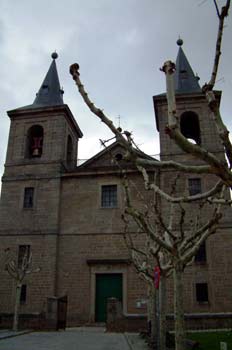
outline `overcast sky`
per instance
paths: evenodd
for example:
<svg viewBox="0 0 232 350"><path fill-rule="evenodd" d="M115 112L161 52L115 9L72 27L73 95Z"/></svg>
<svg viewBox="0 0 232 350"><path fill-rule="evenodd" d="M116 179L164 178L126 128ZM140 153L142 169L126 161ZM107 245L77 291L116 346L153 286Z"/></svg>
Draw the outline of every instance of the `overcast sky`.
<svg viewBox="0 0 232 350"><path fill-rule="evenodd" d="M3 171L9 128L9 120L6 111L32 103L50 65L52 52L56 50L60 57L56 61L61 84L65 91L64 100L70 107L84 135L80 142L79 158L86 159L100 151L99 138L106 139L111 136L104 125L91 115L78 93L77 89L69 73L70 63L79 62L81 78L90 96L98 107L103 108L116 124L120 115L122 128L132 131L135 139L143 150L152 155L159 153L159 144L155 124L152 96L165 91L165 77L159 70L165 60L170 59L175 60L178 48L176 44L179 34L184 41L183 48L194 70L200 76L202 85L208 80L213 61L217 24L216 12L212 0L68 0L64 1L56 0L0 0L0 74L1 78L0 91L1 132L0 143L0 176ZM232 87L232 16L227 20L223 42L223 53L216 88L223 90L221 109L223 117L230 129L232 129L232 113L230 108ZM217 1L220 6L227 0Z"/></svg>

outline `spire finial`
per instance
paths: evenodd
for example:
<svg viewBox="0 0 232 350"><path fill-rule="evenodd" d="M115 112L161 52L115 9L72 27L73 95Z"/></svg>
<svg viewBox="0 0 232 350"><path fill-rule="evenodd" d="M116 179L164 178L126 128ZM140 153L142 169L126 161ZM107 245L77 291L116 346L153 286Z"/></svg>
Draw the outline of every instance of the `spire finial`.
<svg viewBox="0 0 232 350"><path fill-rule="evenodd" d="M176 43L177 43L178 46L182 46L183 45L183 41L180 37L179 35L179 37Z"/></svg>
<svg viewBox="0 0 232 350"><path fill-rule="evenodd" d="M57 59L58 55L55 51L51 55L52 59L53 59L51 63L48 71L39 90L33 103L36 109L36 106L50 106L63 105L63 93L61 89L55 60Z"/></svg>
<svg viewBox="0 0 232 350"><path fill-rule="evenodd" d="M54 60L58 58L58 54L56 52L56 51L51 54L52 59L54 59Z"/></svg>
<svg viewBox="0 0 232 350"><path fill-rule="evenodd" d="M183 41L180 37L177 41L177 45L179 46L178 53L176 61L175 82L175 89L179 94L181 93L185 94L186 93L197 93L201 92L201 89L199 85L198 80L195 75L188 61L182 48L183 42Z"/></svg>

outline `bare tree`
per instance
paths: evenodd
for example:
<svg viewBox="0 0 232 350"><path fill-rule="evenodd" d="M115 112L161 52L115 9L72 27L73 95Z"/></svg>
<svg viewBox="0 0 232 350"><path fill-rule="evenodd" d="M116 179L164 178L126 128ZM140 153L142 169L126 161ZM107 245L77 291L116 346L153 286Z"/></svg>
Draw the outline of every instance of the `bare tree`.
<svg viewBox="0 0 232 350"><path fill-rule="evenodd" d="M8 272L9 276L13 278L15 282L15 303L14 310L13 329L14 331L18 331L19 318L19 313L20 299L23 282L26 276L30 274L39 272L41 268L33 269L32 268L32 254L30 251L28 246L25 246L26 248L23 255L21 256L17 259L12 254L9 248L4 252L6 252L5 269Z"/></svg>
<svg viewBox="0 0 232 350"><path fill-rule="evenodd" d="M70 67L70 71L82 97L89 108L100 120L106 124L125 148L127 152L124 158L133 162L142 174L146 190L154 191L162 200L169 202L170 212L170 220L168 225L160 212L160 208L154 200L153 215L146 215L131 203L128 184L124 184L126 199L125 214L135 221L142 232L146 233L150 246L149 251L158 262L162 271L168 272L173 271L175 303L175 324L176 350L183 350L185 346L183 300L182 296L183 290L183 283L182 278L184 269L193 259L200 246L208 237L215 232L221 216L221 204L231 204L231 200L225 199L225 190L232 187L232 147L229 137L229 132L222 120L217 99L213 90L216 79L221 51L222 38L225 18L227 18L231 0L227 0L225 5L220 11L215 0L214 2L219 22L218 33L216 44L215 58L210 81L202 88L215 122L220 139L224 148L225 159L219 158L201 145L193 144L181 133L179 119L176 109L175 96L173 77L175 70L175 64L170 61L166 61L162 69L166 74L168 109L168 124L165 130L182 150L196 157L203 162L199 165L184 164L176 161L158 161L143 157L143 153L138 149L129 132L116 128L111 119L106 116L102 109L96 107L88 96L80 79L79 64L74 64ZM218 176L218 182L210 189L203 193L191 196L176 196L172 193L168 193L157 184L149 179L149 167L160 169L166 168L185 173L204 174L212 174ZM185 220L187 216L188 206L199 205L200 202L213 204L210 218L202 224L198 219L190 228L186 229ZM134 256L133 260L140 274L147 277L149 275L148 260L141 261L141 255L147 255L147 251L141 252L135 251L131 240L130 247ZM174 222L174 215L177 219L176 213L179 213L179 222Z"/></svg>
<svg viewBox="0 0 232 350"><path fill-rule="evenodd" d="M138 209L131 199L130 192L130 186L127 182L124 186L126 199L125 215L133 219L137 223L141 233L146 232L145 251L136 246L131 235L127 233L127 245L132 253L133 261L139 274L145 276L150 282L150 278L154 265L154 260L159 265L164 282L166 277L173 273L174 291L174 305L175 323L176 349L185 349L185 337L183 298L183 274L185 269L193 260L202 243L212 234L216 232L217 227L222 215L220 211L221 207L220 198L223 198L224 193L222 188L220 197L217 197L219 203L215 204L211 211L211 217L205 215L205 211L209 212L209 204L207 198L194 202L194 206L198 208L197 215L193 221L191 215L193 208L193 203L189 202L188 203L180 202L174 203L169 201L169 215L162 211L158 201L154 201L151 207L145 212ZM165 312L160 323L160 349L165 349ZM149 184L147 174L143 168L146 175L145 186L148 191L153 191L154 188L153 183ZM129 225L127 220L127 227Z"/></svg>
<svg viewBox="0 0 232 350"><path fill-rule="evenodd" d="M157 230L157 226L151 225L150 218L146 216L130 203L129 187L124 184L126 199L126 206L125 213L133 218L142 232L145 232L152 241L152 247L151 251L159 261L162 271L167 271L171 270L174 272L175 304L176 338L176 349L180 350L184 349L185 334L184 329L183 294L183 284L182 277L185 266L190 263L200 246L209 235L215 232L218 223L221 217L220 210L221 203L227 203L223 196L225 184L221 181L218 181L215 186L208 191L203 193L191 196L174 196L164 191L155 183L150 181L147 169L152 166L176 169L180 171L190 172L197 168L197 173L208 173L209 165L193 166L180 164L172 161L160 162L151 160L144 157L142 152L138 149L131 136L127 131L123 133L114 126L110 119L106 117L102 110L98 109L89 98L79 78L78 64L71 66L72 75L78 86L80 92L89 107L115 134L118 140L125 146L127 153L124 158L133 162L141 173L143 177L146 190L152 190L162 198L170 203L171 212L170 217L171 223L174 216L174 208L177 206L192 204L201 200L208 201L216 205L211 219L206 222L203 226L197 227L191 232L184 231L182 222L186 211L182 210L180 220L181 230L171 230L164 222L154 201L154 209L156 209L156 225L158 221L163 226L163 230ZM216 193L221 193L221 197L215 197ZM161 259L161 256L166 257Z"/></svg>

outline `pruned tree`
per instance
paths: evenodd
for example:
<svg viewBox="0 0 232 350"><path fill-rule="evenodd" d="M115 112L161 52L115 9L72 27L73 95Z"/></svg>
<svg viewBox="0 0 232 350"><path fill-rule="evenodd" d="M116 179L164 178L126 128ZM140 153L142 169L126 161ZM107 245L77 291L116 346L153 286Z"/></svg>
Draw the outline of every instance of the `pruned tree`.
<svg viewBox="0 0 232 350"><path fill-rule="evenodd" d="M23 282L26 276L30 274L39 272L41 268L32 269L32 254L30 251L28 246L25 246L26 248L23 255L18 258L16 258L9 248L5 250L6 255L5 260L5 269L9 275L15 282L15 299L14 312L13 325L12 329L15 331L18 331L19 323L19 313L20 299Z"/></svg>
<svg viewBox="0 0 232 350"><path fill-rule="evenodd" d="M171 269L168 268L163 270L160 261L163 261L162 249L146 231L138 224L138 220L132 215L128 214L128 208L132 206L132 201L130 193L132 188L134 188L138 194L140 203L142 203L144 211L140 214L144 216L145 220L150 220L153 211L154 201L147 201L142 193L136 189L136 185L129 180L125 174L122 182L125 194L125 209L122 218L125 224L124 239L131 257L131 260L139 276L144 280L148 287L147 318L151 346L158 346L159 349L166 349L166 304L165 300L166 284L166 278ZM159 266L161 273L159 286L155 283L154 276L155 272L154 270L155 266ZM135 222L138 228L138 234L131 233L130 224L131 219ZM143 242L141 245L141 238L138 244L135 236L143 234ZM153 228L157 230L157 225Z"/></svg>
<svg viewBox="0 0 232 350"><path fill-rule="evenodd" d="M171 160L167 161L159 161L144 157L142 153L138 148L129 132L116 128L112 121L101 109L96 107L89 97L80 79L79 64L71 65L70 72L85 102L89 108L113 133L127 151L124 159L131 161L137 168L143 177L146 190L151 191L158 195L161 200L168 202L170 209L170 217L169 224L166 223L158 205L155 200L151 214L146 214L131 203L128 184L124 184L126 199L125 215L132 217L142 232L146 233L150 247L149 251L157 261L162 271L173 272L175 296L175 321L176 350L183 350L185 346L184 341L185 337L184 326L183 300L182 296L183 288L183 282L182 278L184 269L191 262L202 243L206 240L208 236L214 233L221 218L221 205L231 205L231 200L224 194L232 185L232 147L229 137L229 132L222 120L217 99L213 90L216 80L220 57L224 22L228 14L230 6L230 0L226 0L226 4L219 10L216 0L214 0L219 23L214 63L210 80L202 89L212 113L214 122L224 150L225 158L221 158L212 153L201 145L192 143L181 133L179 116L177 114L175 98L174 81L175 64L170 61L166 61L162 69L166 75L168 110L168 123L166 127L166 132L182 150L200 160L200 165L196 164L192 165ZM176 195L166 191L157 184L150 180L148 170L151 166L155 169L171 169L182 173L205 174L211 174L218 177L218 182L210 189L203 193L191 196ZM207 221L203 223L196 216L196 222L190 228L186 228L185 221L191 206L204 206L210 203L214 206ZM147 256L147 251L141 252L136 252L130 239L130 248L133 253L133 261L139 272L145 276L149 276L149 269L147 265L147 260L141 260L141 254Z"/></svg>
<svg viewBox="0 0 232 350"><path fill-rule="evenodd" d="M146 277L150 283L155 260L160 268L163 280L173 272L174 294L175 333L176 339L176 349L185 349L185 336L183 297L183 274L186 267L193 262L194 257L202 244L209 236L215 233L220 220L222 216L220 200L224 194L224 187L219 196L215 197L218 202L211 207L207 198L202 199L192 202L180 202L174 203L169 200L169 216L167 211L162 211L158 201L156 200L151 204L149 210L146 202L145 205L145 211L138 209L131 198L130 191L131 187L128 182L124 184L126 200L125 213L123 218L128 228L130 222L125 218L130 217L137 223L141 233L146 233L145 243L143 247L136 245L134 240L128 229L126 237L128 246L131 252L133 262L139 274ZM160 327L160 349L165 349L165 326L163 323L165 319L165 315L162 316ZM148 184L148 175L144 168L142 169L146 177L145 184L147 191L154 191L154 183ZM193 204L195 212L197 206L197 214L193 221L191 215L193 208ZM205 215L205 211L209 210L210 205L211 216ZM186 201L191 199L186 196ZM176 184L174 182L173 193Z"/></svg>

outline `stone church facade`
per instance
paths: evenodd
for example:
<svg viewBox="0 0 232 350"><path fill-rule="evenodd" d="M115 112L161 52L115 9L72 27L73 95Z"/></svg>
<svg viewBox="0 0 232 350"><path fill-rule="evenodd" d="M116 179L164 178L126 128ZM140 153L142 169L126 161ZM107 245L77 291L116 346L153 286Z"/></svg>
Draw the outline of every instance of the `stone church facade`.
<svg viewBox="0 0 232 350"><path fill-rule="evenodd" d="M0 249L1 253L0 286L0 328L13 312L15 296L14 282L7 274L3 266L4 250L10 248L17 260L27 248L32 254L34 267L40 267L40 273L28 275L23 282L21 297L20 313L32 319L48 313L48 301L67 296L67 326L106 322L106 298L112 296L118 298L122 303L122 312L125 318L133 320L145 318L147 293L146 286L137 274L132 264L123 236L125 228L121 216L124 206L124 196L121 180L121 171L112 159L120 157L124 152L123 146L117 141L81 165L76 167L76 160L78 156L78 140L84 136L70 109L63 101L63 92L60 87L56 64L57 53L52 55L52 62L33 104L9 111L8 115L11 121L4 173L2 180L2 186L0 208ZM231 224L230 212L226 211L218 233L207 240L195 262L185 272L185 310L191 328L197 325L217 327L224 325L231 325L232 307L232 299L230 293L232 287ZM182 116L181 127L185 136L203 144L212 152L223 158L223 151L203 95L179 42L180 46L177 61L176 84L178 114ZM165 133L167 113L167 104L165 94L154 96L156 125L160 134L161 160L171 159L195 164L196 160L187 156L173 143ZM178 192L187 194L191 191L204 191L217 182L213 176L194 176L187 174L181 177ZM129 180L133 183L131 194L134 204L140 206L139 192L148 201L152 198L144 189L143 181L136 169L129 165L125 165ZM170 179L176 173L168 169L159 173L161 187L167 189L171 186ZM143 244L144 238L135 224L131 223L130 230L138 244ZM169 307L168 313L172 314L172 290L170 282L167 298ZM150 169L150 173L156 173L156 169ZM219 102L221 95L219 91L217 97ZM163 211L167 210L163 204Z"/></svg>

